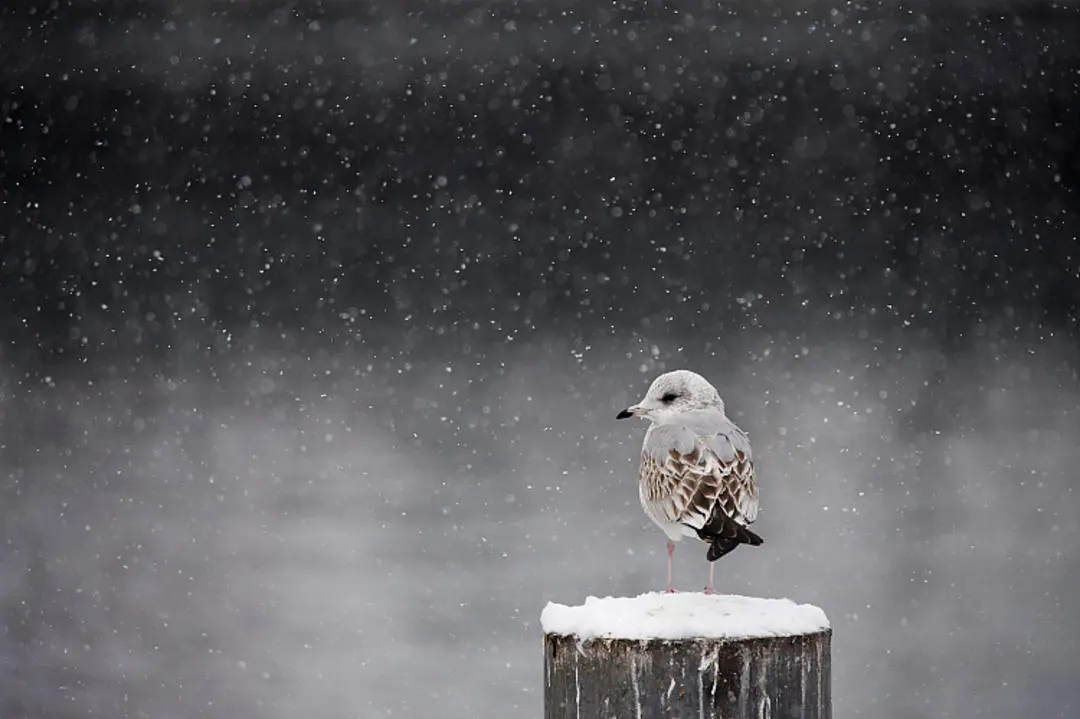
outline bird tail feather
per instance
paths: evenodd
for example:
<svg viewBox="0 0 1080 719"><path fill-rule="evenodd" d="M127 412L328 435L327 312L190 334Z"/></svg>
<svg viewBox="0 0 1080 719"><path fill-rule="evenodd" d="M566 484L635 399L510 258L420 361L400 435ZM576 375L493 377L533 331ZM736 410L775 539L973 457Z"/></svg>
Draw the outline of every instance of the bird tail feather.
<svg viewBox="0 0 1080 719"><path fill-rule="evenodd" d="M744 543L753 546L759 546L763 543L763 539L753 531L734 522L730 522L724 535L712 538L706 559L711 562L717 560L733 550L740 544ZM733 525L734 531L729 530Z"/></svg>

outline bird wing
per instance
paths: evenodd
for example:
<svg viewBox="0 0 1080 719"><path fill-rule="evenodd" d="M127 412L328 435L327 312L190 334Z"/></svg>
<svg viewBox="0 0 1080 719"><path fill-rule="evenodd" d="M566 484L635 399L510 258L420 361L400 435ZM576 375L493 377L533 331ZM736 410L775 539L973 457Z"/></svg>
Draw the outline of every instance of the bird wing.
<svg viewBox="0 0 1080 719"><path fill-rule="evenodd" d="M688 427L656 427L653 436L646 438L641 467L641 500L646 512L656 521L663 523L677 523L692 528L701 535L713 533L713 529L732 521L744 528L755 520L758 512L758 498L752 457L747 435L727 419L727 425L719 431L700 433Z"/></svg>

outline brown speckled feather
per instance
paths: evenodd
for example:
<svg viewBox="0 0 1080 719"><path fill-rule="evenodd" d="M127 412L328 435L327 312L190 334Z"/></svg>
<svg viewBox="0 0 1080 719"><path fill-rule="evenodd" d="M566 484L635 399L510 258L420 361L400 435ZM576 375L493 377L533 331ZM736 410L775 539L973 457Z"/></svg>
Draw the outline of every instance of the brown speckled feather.
<svg viewBox="0 0 1080 719"><path fill-rule="evenodd" d="M753 463L747 436L725 417L712 417L722 431L702 433L686 426L665 425L651 428L646 437L641 458L639 491L642 505L647 515L673 539L683 536L694 536L711 544L709 558L714 559L734 549L739 543L760 544L762 539L746 527L757 518L758 498Z"/></svg>

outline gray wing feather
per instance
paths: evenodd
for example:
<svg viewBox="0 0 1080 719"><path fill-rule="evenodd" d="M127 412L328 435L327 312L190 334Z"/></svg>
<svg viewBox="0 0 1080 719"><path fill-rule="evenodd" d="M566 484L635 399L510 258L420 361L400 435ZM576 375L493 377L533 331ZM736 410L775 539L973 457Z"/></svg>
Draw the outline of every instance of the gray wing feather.
<svg viewBox="0 0 1080 719"><path fill-rule="evenodd" d="M689 413L685 422L675 425L659 425L651 427L646 436L642 451L640 495L644 510L658 524L680 524L698 531L707 525L718 510L740 525L747 526L756 519L758 508L757 490L750 444L747 435L719 411Z"/></svg>

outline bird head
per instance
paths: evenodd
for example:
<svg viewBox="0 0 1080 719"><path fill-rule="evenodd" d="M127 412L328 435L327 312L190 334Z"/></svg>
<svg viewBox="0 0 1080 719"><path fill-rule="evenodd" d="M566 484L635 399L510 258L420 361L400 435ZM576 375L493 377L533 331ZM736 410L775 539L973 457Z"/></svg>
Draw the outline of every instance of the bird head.
<svg viewBox="0 0 1080 719"><path fill-rule="evenodd" d="M686 370L676 370L658 376L651 385L644 398L638 403L619 412L616 419L624 419L637 416L648 419L654 423L660 423L673 416L686 411L701 409L718 409L723 413L724 405L717 391L705 378L694 372Z"/></svg>

